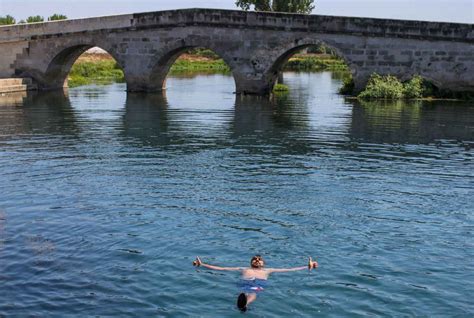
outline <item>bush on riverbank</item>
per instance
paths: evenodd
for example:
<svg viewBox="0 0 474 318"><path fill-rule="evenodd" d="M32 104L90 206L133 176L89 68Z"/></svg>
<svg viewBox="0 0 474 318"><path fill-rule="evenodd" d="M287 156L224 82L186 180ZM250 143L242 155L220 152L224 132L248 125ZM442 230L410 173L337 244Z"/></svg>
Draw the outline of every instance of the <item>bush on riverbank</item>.
<svg viewBox="0 0 474 318"><path fill-rule="evenodd" d="M408 99L418 99L424 97L424 81L422 77L418 76L414 76L412 79L405 83L404 84L404 97Z"/></svg>
<svg viewBox="0 0 474 318"><path fill-rule="evenodd" d="M390 75L382 76L377 74L373 74L370 78L366 86L365 90L361 92L358 96L358 98L363 99L399 99L403 98L403 84L395 77Z"/></svg>
<svg viewBox="0 0 474 318"><path fill-rule="evenodd" d="M343 95L350 95L353 93L355 85L353 79L351 75L349 74L348 76L343 79L343 84L341 88L339 89L339 93Z"/></svg>
<svg viewBox="0 0 474 318"><path fill-rule="evenodd" d="M285 95L289 93L289 86L286 86L288 85L278 83L278 84L275 85L273 89L273 93L280 96L283 95Z"/></svg>
<svg viewBox="0 0 474 318"><path fill-rule="evenodd" d="M362 91L357 97L364 100L371 99L415 99L423 97L423 79L419 76L415 76L409 81L405 83L400 82L395 76L387 75L382 76L374 73L370 78L364 91Z"/></svg>

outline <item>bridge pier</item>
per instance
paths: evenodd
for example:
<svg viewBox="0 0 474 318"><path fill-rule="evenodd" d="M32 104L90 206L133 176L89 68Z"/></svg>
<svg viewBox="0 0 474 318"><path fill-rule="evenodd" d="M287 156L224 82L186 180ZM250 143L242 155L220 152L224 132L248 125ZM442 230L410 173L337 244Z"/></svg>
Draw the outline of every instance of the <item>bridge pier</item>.
<svg viewBox="0 0 474 318"><path fill-rule="evenodd" d="M253 79L248 79L237 77L235 77L236 90L236 94L241 95L259 95L263 96L271 94L273 87L270 82L260 79L259 80Z"/></svg>

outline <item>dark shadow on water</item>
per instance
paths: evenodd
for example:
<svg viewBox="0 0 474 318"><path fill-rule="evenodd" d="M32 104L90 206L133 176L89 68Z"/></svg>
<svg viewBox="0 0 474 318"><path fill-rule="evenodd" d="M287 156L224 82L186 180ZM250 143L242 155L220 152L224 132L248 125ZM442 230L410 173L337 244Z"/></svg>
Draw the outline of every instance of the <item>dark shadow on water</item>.
<svg viewBox="0 0 474 318"><path fill-rule="evenodd" d="M3 97L0 97L0 104L4 104L0 109L0 133L3 135L40 134L61 135L73 136L78 134L80 130L77 120L68 95L66 91L55 91L38 93L34 92L25 93L20 93Z"/></svg>
<svg viewBox="0 0 474 318"><path fill-rule="evenodd" d="M131 138L133 144L138 142L144 146L165 146L172 143L172 138L169 131L168 104L165 94L146 94L128 93L126 99L125 112L122 119L123 123L120 134L121 137Z"/></svg>
<svg viewBox="0 0 474 318"><path fill-rule="evenodd" d="M232 131L231 137L235 140L235 146L242 148L246 148L249 152L254 153L267 152L271 146L277 154L306 154L312 151L311 145L307 142L305 137L308 131L308 115L306 107L299 107L305 105L295 105L285 96L277 96L270 99L258 97L246 96L237 96L236 100L233 120L229 129ZM297 135L298 138L291 137Z"/></svg>
<svg viewBox="0 0 474 318"><path fill-rule="evenodd" d="M350 130L350 136L353 141L376 143L401 144L426 144L435 143L440 140L454 140L468 142L474 142L474 105L465 102L435 101L430 102L424 101L355 101L353 106L352 119Z"/></svg>

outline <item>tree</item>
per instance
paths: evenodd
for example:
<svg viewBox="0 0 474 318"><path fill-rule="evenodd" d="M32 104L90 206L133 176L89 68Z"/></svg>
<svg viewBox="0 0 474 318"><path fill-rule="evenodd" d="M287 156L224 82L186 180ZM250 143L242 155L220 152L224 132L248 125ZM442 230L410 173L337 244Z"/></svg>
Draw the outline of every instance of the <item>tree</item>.
<svg viewBox="0 0 474 318"><path fill-rule="evenodd" d="M314 8L314 0L237 0L236 3L237 6L246 11L250 10L253 7L257 11L266 11L283 12L298 13L307 14L311 13Z"/></svg>
<svg viewBox="0 0 474 318"><path fill-rule="evenodd" d="M62 14L53 14L52 16L48 17L48 21L52 21L65 20L67 19L67 16Z"/></svg>
<svg viewBox="0 0 474 318"><path fill-rule="evenodd" d="M0 16L0 25L11 25L16 23L16 21L12 16L8 15L4 16Z"/></svg>
<svg viewBox="0 0 474 318"><path fill-rule="evenodd" d="M27 18L26 22L29 23L44 22L44 18L42 16L36 15L38 16L31 16Z"/></svg>

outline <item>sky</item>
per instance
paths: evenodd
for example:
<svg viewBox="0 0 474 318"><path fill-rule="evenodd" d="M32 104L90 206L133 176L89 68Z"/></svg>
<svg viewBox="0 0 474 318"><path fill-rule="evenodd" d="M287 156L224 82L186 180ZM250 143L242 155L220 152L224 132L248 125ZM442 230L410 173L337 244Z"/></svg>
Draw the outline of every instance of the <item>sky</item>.
<svg viewBox="0 0 474 318"><path fill-rule="evenodd" d="M236 9L234 0L0 0L0 16L9 14L20 20L32 15L41 15L46 17L56 13L64 14L70 18L80 18L151 11L155 11L184 8L209 8ZM316 0L314 14L344 16L367 17L418 20L467 23L474 23L474 0Z"/></svg>

